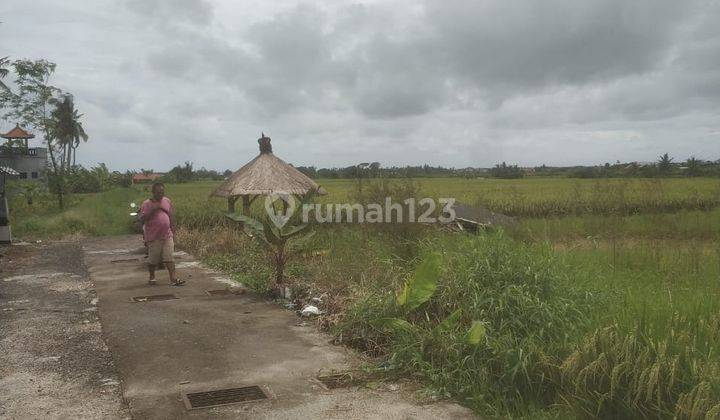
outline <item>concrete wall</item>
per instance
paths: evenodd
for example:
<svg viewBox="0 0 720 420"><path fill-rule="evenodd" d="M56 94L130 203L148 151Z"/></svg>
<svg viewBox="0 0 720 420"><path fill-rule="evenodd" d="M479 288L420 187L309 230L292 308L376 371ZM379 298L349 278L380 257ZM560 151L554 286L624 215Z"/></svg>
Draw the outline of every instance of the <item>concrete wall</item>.
<svg viewBox="0 0 720 420"><path fill-rule="evenodd" d="M47 149L43 148L31 148L25 153L21 153L20 150L14 150L13 153L5 154L0 154L0 166L7 166L17 171L21 174L19 178L15 179L38 180L44 177L44 173L47 168Z"/></svg>

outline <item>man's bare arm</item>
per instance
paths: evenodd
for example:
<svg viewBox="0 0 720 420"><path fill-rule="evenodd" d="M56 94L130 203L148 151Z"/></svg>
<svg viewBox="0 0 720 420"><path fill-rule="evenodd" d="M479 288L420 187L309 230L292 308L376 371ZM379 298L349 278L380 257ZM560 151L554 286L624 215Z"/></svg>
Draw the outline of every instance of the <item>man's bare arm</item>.
<svg viewBox="0 0 720 420"><path fill-rule="evenodd" d="M169 218L172 232L175 233L176 229L176 225L174 213L175 213L174 208L171 204L168 214Z"/></svg>
<svg viewBox="0 0 720 420"><path fill-rule="evenodd" d="M161 206L160 203L153 203L153 205L148 213L141 213L140 216L140 220L143 224L159 210L161 210Z"/></svg>

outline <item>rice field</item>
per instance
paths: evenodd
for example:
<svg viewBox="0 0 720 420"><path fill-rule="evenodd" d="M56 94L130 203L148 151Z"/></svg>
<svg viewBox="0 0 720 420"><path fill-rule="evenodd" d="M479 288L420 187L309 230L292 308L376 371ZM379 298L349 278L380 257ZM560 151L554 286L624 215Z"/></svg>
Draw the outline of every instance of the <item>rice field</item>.
<svg viewBox="0 0 720 420"><path fill-rule="evenodd" d="M425 384L427 394L452 397L487 417L542 418L660 418L703 419L720 417L720 179L624 179L590 180L529 178L518 180L434 178L392 182L411 183L416 196L450 197L518 218L515 226L476 235L455 233L433 227L413 226L379 228L348 224L313 226L315 235L296 249L287 271L297 296L324 295L323 308L329 313L318 321L340 341L368 354L370 366L383 366L385 373L413 377ZM177 243L257 291L266 290L273 273L262 248L224 218L226 202L207 198L217 182L167 185L167 195L174 201L181 227ZM148 194L139 188L75 197L74 206L60 214L49 205L35 210L16 200L10 203L15 235L28 238L80 234L93 235L117 233L129 230L128 205ZM412 312L398 307L395 294L414 274L416 267L432 255L441 256L432 296ZM356 180L318 180L330 194L318 199L321 203L346 202L357 196ZM482 338L468 345L468 328L482 325ZM399 319L393 328L378 328L378 319ZM363 180L366 190L374 182ZM261 215L260 203L252 211Z"/></svg>

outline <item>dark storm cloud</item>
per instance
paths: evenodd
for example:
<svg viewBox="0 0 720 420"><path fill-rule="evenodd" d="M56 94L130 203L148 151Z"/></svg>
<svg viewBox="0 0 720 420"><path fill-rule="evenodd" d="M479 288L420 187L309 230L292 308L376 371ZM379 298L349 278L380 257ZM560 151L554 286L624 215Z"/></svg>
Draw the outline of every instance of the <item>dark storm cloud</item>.
<svg viewBox="0 0 720 420"><path fill-rule="evenodd" d="M546 2L505 2L429 1L413 22L403 26L374 24L380 13L367 10L373 6L344 8L334 20L317 6L301 5L278 13L247 28L241 40L246 49L229 47L232 40L218 39L188 40L186 45L154 53L147 59L153 68L176 78L188 70L188 57L201 56L209 67L197 71L216 73L223 82L233 83L269 116L323 103L329 95L339 95L343 105L349 104L367 117L386 119L425 114L433 109L460 102L467 104L469 94L473 103L496 106L510 96L561 86L606 82L653 71L659 68L668 57L674 35L691 7L688 2L656 1L623 2L618 0L589 2L550 1Z"/></svg>
<svg viewBox="0 0 720 420"><path fill-rule="evenodd" d="M445 0L428 2L427 22L434 35L432 42L439 53L438 58L454 70L454 75L485 86L507 85L511 88L540 87L550 84L576 84L645 72L656 67L669 49L672 35L683 16L689 3L670 0L629 2L621 0L568 2L555 0L537 2L533 1L507 2Z"/></svg>
<svg viewBox="0 0 720 420"><path fill-rule="evenodd" d="M294 163L338 166L369 159L401 164L490 165L501 159L523 164L597 162L632 159L647 160L666 150L683 158L691 154L717 158L720 135L720 5L715 1L621 0L474 1L446 0L409 1L265 2L187 0L123 1L102 0L69 6L45 1L31 5L15 0L0 9L1 31L16 34L33 27L24 37L0 37L0 55L45 57L58 62L58 84L75 93L94 135L106 144L91 141L87 147L90 161L121 159L120 165L151 166L158 155L166 166L201 156L205 167L236 167L240 156L253 156L257 131L266 130L281 141ZM141 144L141 139L151 139L141 148L122 148L123 143Z"/></svg>

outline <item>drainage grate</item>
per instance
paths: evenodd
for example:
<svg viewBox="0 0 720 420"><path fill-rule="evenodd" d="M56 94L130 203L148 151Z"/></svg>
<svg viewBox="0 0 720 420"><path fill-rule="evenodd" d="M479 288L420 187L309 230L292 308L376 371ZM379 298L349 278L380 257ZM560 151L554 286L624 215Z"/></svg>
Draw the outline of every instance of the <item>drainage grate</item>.
<svg viewBox="0 0 720 420"><path fill-rule="evenodd" d="M172 294L160 294L162 295L158 295L140 296L134 297L131 299L135 302L161 301L168 300L178 299L179 298Z"/></svg>
<svg viewBox="0 0 720 420"><path fill-rule="evenodd" d="M219 296L232 295L235 294L230 291L231 290L224 289L220 289L216 290L207 290L206 293L211 296Z"/></svg>
<svg viewBox="0 0 720 420"><path fill-rule="evenodd" d="M347 373L341 373L326 375L317 376L317 380L321 382L327 389L334 389L351 386L355 385L358 381L356 377L355 379L351 374L346 372Z"/></svg>
<svg viewBox="0 0 720 420"><path fill-rule="evenodd" d="M269 399L266 393L258 386L247 386L249 387L232 388L203 392L189 393L182 395L187 409L195 409L212 407L232 404Z"/></svg>

